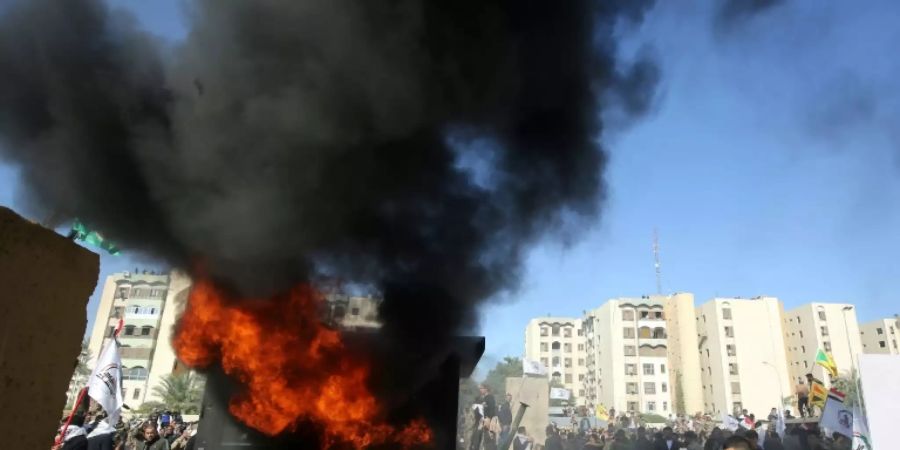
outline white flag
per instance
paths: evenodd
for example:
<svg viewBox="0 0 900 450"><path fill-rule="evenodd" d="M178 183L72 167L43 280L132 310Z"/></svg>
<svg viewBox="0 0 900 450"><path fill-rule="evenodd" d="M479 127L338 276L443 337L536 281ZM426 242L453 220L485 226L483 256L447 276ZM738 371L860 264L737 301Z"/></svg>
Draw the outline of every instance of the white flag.
<svg viewBox="0 0 900 450"><path fill-rule="evenodd" d="M866 422L861 410L857 407L853 409L853 436L851 450L872 450L870 436Z"/></svg>
<svg viewBox="0 0 900 450"><path fill-rule="evenodd" d="M820 426L841 434L851 439L853 435L854 414L850 407L846 406L843 401L843 395L832 390L829 395L822 413L820 421Z"/></svg>
<svg viewBox="0 0 900 450"><path fill-rule="evenodd" d="M122 395L122 374L121 361L116 340L113 338L102 352L92 373L89 383L88 395L101 405L108 415L108 423L117 425L124 401Z"/></svg>
<svg viewBox="0 0 900 450"><path fill-rule="evenodd" d="M570 394L569 390L562 388L550 388L550 398L553 399L570 400Z"/></svg>
<svg viewBox="0 0 900 450"><path fill-rule="evenodd" d="M776 421L774 425L777 434L783 439L785 435L786 429L785 419L783 413L779 410Z"/></svg>
<svg viewBox="0 0 900 450"><path fill-rule="evenodd" d="M723 428L733 431L736 431L739 427L739 421L735 418L733 416L729 415L722 411L722 424Z"/></svg>
<svg viewBox="0 0 900 450"><path fill-rule="evenodd" d="M523 371L525 375L531 375L546 376L548 372L546 367L538 361L531 360L527 359L523 359Z"/></svg>

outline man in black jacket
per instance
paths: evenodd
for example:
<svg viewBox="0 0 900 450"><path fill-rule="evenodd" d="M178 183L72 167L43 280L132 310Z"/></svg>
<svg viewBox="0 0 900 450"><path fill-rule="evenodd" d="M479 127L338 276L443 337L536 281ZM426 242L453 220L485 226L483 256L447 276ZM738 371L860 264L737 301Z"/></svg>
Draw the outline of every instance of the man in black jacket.
<svg viewBox="0 0 900 450"><path fill-rule="evenodd" d="M678 441L677 437L674 433L672 427L665 427L662 434L655 444L655 450L678 450L682 447L682 443Z"/></svg>
<svg viewBox="0 0 900 450"><path fill-rule="evenodd" d="M512 421L512 413L511 408L512 396L511 394L507 394L504 401L500 404L498 412L498 419L501 426L500 439L501 443L505 442L510 433L510 429Z"/></svg>

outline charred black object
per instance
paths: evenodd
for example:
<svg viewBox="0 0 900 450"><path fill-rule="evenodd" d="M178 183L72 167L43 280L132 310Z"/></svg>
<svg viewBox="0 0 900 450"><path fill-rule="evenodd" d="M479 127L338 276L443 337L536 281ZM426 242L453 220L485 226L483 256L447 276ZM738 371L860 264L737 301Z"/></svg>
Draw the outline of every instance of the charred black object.
<svg viewBox="0 0 900 450"><path fill-rule="evenodd" d="M485 344L484 337L457 337L451 346L438 354L421 354L407 348L400 348L373 334L355 334L344 337L350 351L366 352L372 361L390 361L389 366L373 366L371 387L386 409L388 420L400 424L419 416L426 420L434 435L432 445L426 448L451 450L456 448L456 435L459 379L470 375L483 353ZM295 430L271 438L240 423L228 413L228 400L238 387L218 369L207 371L207 382L195 446L195 450L215 450L238 449L245 450L316 449L321 447L315 424L299 424ZM377 448L394 448L388 444Z"/></svg>

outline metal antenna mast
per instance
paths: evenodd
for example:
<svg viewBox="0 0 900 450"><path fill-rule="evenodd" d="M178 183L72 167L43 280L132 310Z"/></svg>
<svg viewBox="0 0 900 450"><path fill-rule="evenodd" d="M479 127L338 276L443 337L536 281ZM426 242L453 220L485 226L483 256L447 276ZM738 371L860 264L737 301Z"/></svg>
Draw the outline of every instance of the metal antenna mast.
<svg viewBox="0 0 900 450"><path fill-rule="evenodd" d="M653 249L655 264L656 286L656 290L658 295L662 295L661 288L661 270L659 252L658 230L654 227L653 238Z"/></svg>

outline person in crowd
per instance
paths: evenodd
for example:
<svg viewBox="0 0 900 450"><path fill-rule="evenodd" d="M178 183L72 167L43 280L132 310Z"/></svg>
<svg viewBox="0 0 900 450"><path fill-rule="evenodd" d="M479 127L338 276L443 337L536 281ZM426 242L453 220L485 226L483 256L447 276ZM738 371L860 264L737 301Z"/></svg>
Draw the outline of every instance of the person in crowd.
<svg viewBox="0 0 900 450"><path fill-rule="evenodd" d="M583 450L603 450L603 444L599 436L595 433L590 433L588 437L588 441L583 445Z"/></svg>
<svg viewBox="0 0 900 450"><path fill-rule="evenodd" d="M116 428L110 426L106 420L102 420L96 424L94 428L87 436L87 450L114 450L115 446L114 440L117 433Z"/></svg>
<svg viewBox="0 0 900 450"><path fill-rule="evenodd" d="M756 450L760 450L759 443L759 433L755 430L749 430L744 433L744 438L751 443L751 449Z"/></svg>
<svg viewBox="0 0 900 450"><path fill-rule="evenodd" d="M748 440L743 437L739 436L732 436L725 440L722 447L722 450L753 450L753 448Z"/></svg>
<svg viewBox="0 0 900 450"><path fill-rule="evenodd" d="M79 415L74 415L71 420L67 428L64 421L60 429L60 432L65 431L62 441L62 445L54 448L61 450L87 450L87 439L85 429L84 431L85 416Z"/></svg>
<svg viewBox="0 0 900 450"><path fill-rule="evenodd" d="M704 445L703 450L717 450L721 449L725 439L723 435L722 430L718 427L714 427L710 433L709 437L706 441Z"/></svg>
<svg viewBox="0 0 900 450"><path fill-rule="evenodd" d="M564 450L562 440L560 436L559 431L554 428L548 434L545 440L544 450Z"/></svg>
<svg viewBox="0 0 900 450"><path fill-rule="evenodd" d="M797 397L798 405L798 409L801 417L807 417L809 414L808 405L809 407L809 388L805 381L801 379L797 385L795 389Z"/></svg>
<svg viewBox="0 0 900 450"><path fill-rule="evenodd" d="M170 450L169 442L161 437L156 427L153 423L149 422L142 425L141 429L143 438L143 441L138 448L140 450Z"/></svg>
<svg viewBox="0 0 900 450"><path fill-rule="evenodd" d="M637 436L634 442L634 450L654 450L654 445L652 441L648 439L645 427L639 427L637 430Z"/></svg>
<svg viewBox="0 0 900 450"><path fill-rule="evenodd" d="M682 444L682 448L686 448L688 450L703 450L702 444L697 434L694 431L690 430L684 433L684 439Z"/></svg>
<svg viewBox="0 0 900 450"><path fill-rule="evenodd" d="M772 423L776 422L778 418L778 414L777 410L778 409L773 407L770 411L770 412L767 418L768 422Z"/></svg>
<svg viewBox="0 0 900 450"><path fill-rule="evenodd" d="M774 427L770 427L766 433L763 442L763 448L766 450L785 450L785 447L780 437L775 430Z"/></svg>
<svg viewBox="0 0 900 450"><path fill-rule="evenodd" d="M784 416L785 419L792 419L796 418L792 415L792 413L790 409L785 409Z"/></svg>
<svg viewBox="0 0 900 450"><path fill-rule="evenodd" d="M171 416L172 418L170 411L166 410L165 410L160 417L160 429L164 429L163 430L167 429L171 422Z"/></svg>
<svg viewBox="0 0 900 450"><path fill-rule="evenodd" d="M674 433L672 428L667 426L663 429L662 433L658 435L657 439L654 445L654 450L679 450L682 445L677 439L676 435Z"/></svg>
<svg viewBox="0 0 900 450"><path fill-rule="evenodd" d="M501 427L500 436L500 443L505 442L511 430L510 429L512 421L512 394L507 394L504 401L500 405L498 411L498 419Z"/></svg>
<svg viewBox="0 0 900 450"><path fill-rule="evenodd" d="M829 450L851 450L852 442L848 437L836 432L832 434L833 440L831 446Z"/></svg>
<svg viewBox="0 0 900 450"><path fill-rule="evenodd" d="M513 439L512 446L512 450L532 450L534 446L533 445L533 438L528 435L525 426L521 426L517 428L517 432Z"/></svg>
<svg viewBox="0 0 900 450"><path fill-rule="evenodd" d="M626 433L624 429L621 429L616 432L612 441L609 447L610 450L633 450L633 446Z"/></svg>

